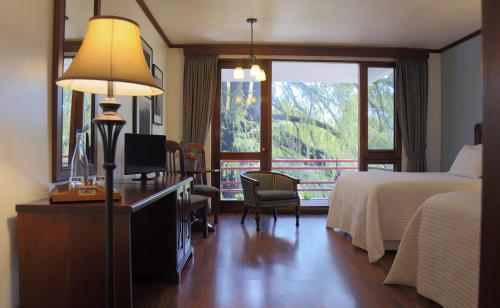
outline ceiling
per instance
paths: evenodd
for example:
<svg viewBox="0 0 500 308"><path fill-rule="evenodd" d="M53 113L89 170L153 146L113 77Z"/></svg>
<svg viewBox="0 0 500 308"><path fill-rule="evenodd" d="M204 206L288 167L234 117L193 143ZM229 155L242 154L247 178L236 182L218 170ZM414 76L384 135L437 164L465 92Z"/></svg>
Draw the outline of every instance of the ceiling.
<svg viewBox="0 0 500 308"><path fill-rule="evenodd" d="M255 42L262 43L352 46L397 47L439 49L481 28L481 17L480 0L299 0L145 0L145 2L167 36L173 44L199 44L248 43L251 28L246 22L247 17L254 17L258 19L255 29Z"/></svg>

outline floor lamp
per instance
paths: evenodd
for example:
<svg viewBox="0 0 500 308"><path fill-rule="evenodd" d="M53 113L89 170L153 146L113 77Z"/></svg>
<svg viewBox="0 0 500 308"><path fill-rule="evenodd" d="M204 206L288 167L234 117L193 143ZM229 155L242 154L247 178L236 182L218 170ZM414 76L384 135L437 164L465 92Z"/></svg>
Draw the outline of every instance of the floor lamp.
<svg viewBox="0 0 500 308"><path fill-rule="evenodd" d="M115 16L97 16L90 19L85 36L80 49L68 69L55 83L59 86L77 91L107 95L100 104L103 112L94 119L93 123L97 126L103 141L104 166L106 179L105 222L107 307L111 308L115 306L114 289L114 252L113 219L113 174L115 167L115 158L116 146L121 129L125 124L125 120L117 112L121 104L116 100L115 95L130 96L149 96L162 94L163 90L154 80L149 69L144 56L138 24L131 20Z"/></svg>

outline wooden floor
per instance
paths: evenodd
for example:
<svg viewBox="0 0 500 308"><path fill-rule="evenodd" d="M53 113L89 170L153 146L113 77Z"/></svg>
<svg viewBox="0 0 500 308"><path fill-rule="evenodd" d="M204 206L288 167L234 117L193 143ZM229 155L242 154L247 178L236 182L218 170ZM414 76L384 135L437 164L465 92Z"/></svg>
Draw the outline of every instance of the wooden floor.
<svg viewBox="0 0 500 308"><path fill-rule="evenodd" d="M260 233L256 233L253 215L249 215L244 226L239 223L240 215L224 214L220 220L216 233L210 233L208 239L203 239L200 233L194 233L195 256L184 269L181 284L177 286L160 282L144 281L134 281L134 307L299 307L438 307L438 305L418 295L414 288L395 286L386 286L382 284L395 255L386 256L377 264L368 264L367 253L352 246L349 239L342 234L325 228L325 216L301 216L301 226L296 230L293 216L280 216L275 224L271 216L262 216Z"/></svg>

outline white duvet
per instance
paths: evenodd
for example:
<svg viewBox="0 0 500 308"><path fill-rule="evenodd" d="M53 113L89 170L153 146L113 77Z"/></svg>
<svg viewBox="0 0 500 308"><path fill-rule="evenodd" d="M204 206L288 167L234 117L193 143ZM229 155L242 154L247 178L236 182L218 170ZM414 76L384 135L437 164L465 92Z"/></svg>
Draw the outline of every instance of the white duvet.
<svg viewBox="0 0 500 308"><path fill-rule="evenodd" d="M431 299L445 307L476 307L478 298L480 243L480 227L481 205L479 192L453 192L434 196L429 199L420 207L412 218L405 232L393 265L384 283L389 284L398 284L416 287L419 294Z"/></svg>
<svg viewBox="0 0 500 308"><path fill-rule="evenodd" d="M370 171L357 173L347 173L340 176L336 185L329 197L329 210L327 220L327 227L339 229L350 234L354 245L367 251L370 263L377 262L385 253L384 241L400 241L405 229L416 210L425 200L434 195L446 192L470 190L478 192L481 188L481 180L450 175L446 173L410 173L396 172Z"/></svg>

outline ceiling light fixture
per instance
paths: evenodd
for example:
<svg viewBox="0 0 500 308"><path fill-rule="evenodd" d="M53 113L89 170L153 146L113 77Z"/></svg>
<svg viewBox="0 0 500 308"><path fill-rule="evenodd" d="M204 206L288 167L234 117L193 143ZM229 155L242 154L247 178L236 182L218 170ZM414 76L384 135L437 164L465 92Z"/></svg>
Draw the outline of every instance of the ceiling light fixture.
<svg viewBox="0 0 500 308"><path fill-rule="evenodd" d="M246 22L250 23L251 29L251 34L250 51L249 62L248 67L250 67L250 77L253 77L257 81L266 81L266 76L265 71L257 64L257 60L254 52L253 31L253 25L257 22L257 18L248 18ZM236 80L243 80L245 77L243 67L239 66L234 69L233 78Z"/></svg>

